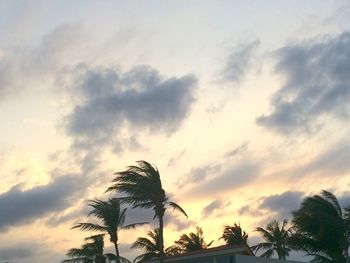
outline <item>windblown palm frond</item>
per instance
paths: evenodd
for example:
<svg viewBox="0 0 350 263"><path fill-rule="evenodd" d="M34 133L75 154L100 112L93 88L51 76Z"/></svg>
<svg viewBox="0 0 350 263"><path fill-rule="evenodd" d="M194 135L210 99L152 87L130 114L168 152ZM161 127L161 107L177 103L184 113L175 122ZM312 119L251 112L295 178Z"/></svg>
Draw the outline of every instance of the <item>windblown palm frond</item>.
<svg viewBox="0 0 350 263"><path fill-rule="evenodd" d="M117 262L119 262L121 258L119 254L118 243L118 234L120 230L125 230L134 228L138 226L146 224L146 222L141 223L137 223L126 225L124 225L127 208L122 209L119 200L115 198L112 198L107 201L97 200L91 200L89 205L92 209L89 214L97 218L102 224L86 223L79 223L72 227L77 228L83 231L97 231L107 233L109 236L110 240L114 245L117 258Z"/></svg>
<svg viewBox="0 0 350 263"><path fill-rule="evenodd" d="M176 249L181 253L183 253L200 250L206 249L212 245L213 241L207 244L204 240L203 229L197 226L196 229L196 233L192 232L188 234L182 234L179 239L179 240L175 241L175 245L172 250Z"/></svg>
<svg viewBox="0 0 350 263"><path fill-rule="evenodd" d="M222 239L225 240L226 244L229 245L247 245L248 235L245 231L243 231L240 225L235 223L233 226L228 226L227 224L224 228L224 231L222 236L218 239Z"/></svg>
<svg viewBox="0 0 350 263"><path fill-rule="evenodd" d="M145 252L144 253L135 258L134 262L151 260L156 259L158 259L160 255L160 233L159 228L152 230L147 233L147 237L140 237L135 241L131 247L132 248L136 248L141 249Z"/></svg>
<svg viewBox="0 0 350 263"><path fill-rule="evenodd" d="M266 250L259 256L263 257L270 258L276 253L279 259L285 260L291 250L290 239L291 232L291 228L286 228L288 221L284 220L281 225L278 221L274 220L267 224L266 229L259 227L255 231L259 232L264 240L264 242L262 242L257 245L251 247L253 251L257 252L260 250Z"/></svg>
<svg viewBox="0 0 350 263"><path fill-rule="evenodd" d="M313 262L327 262L348 263L350 262L349 255L350 219L349 215L350 207L342 209L336 197L331 193L327 191L322 191L320 195L315 195L310 197L306 197L302 202L300 207L297 211L293 212L293 220L295 233L292 238L292 242L295 247L304 251L309 255L314 256Z"/></svg>
<svg viewBox="0 0 350 263"><path fill-rule="evenodd" d="M86 263L101 263L112 262L113 259L115 263L116 256L112 254L104 254L104 234L97 235L91 236L85 239L86 243L81 246L81 248L76 248L70 249L66 255L71 259L63 260L63 262Z"/></svg>
<svg viewBox="0 0 350 263"><path fill-rule="evenodd" d="M154 213L154 218L158 218L159 222L160 252L159 258L161 263L163 262L164 256L164 244L163 229L164 225L163 218L167 207L171 207L175 210L179 211L186 216L188 215L185 212L178 204L169 201L163 188L162 185L158 169L145 161L138 161L136 166L130 166L124 171L115 173L116 176L111 185L107 190L107 192L112 191L116 191L127 195L124 197L120 198L121 202L129 204L134 208L138 208L153 209Z"/></svg>

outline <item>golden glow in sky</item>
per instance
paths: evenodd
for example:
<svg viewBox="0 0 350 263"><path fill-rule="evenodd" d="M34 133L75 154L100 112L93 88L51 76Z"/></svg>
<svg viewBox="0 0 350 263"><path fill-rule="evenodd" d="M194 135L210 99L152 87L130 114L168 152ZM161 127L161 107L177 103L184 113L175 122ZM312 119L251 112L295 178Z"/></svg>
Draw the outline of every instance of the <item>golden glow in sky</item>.
<svg viewBox="0 0 350 263"><path fill-rule="evenodd" d="M16 262L60 262L69 248L78 247L88 234L70 229L75 223L86 220L88 199L110 197L105 192L115 173L138 160L147 160L159 168L166 193L187 211L189 219L170 212L166 219L165 241L168 246L182 233L194 230L195 225L203 227L206 240L218 245L224 225L238 223L249 233L251 244L258 240L254 229L273 219L290 218L292 209L297 209L303 197L328 188L342 200L349 200L350 168L349 118L350 114L350 62L349 4L345 1L244 1L75 1L9 1L0 2L0 117L1 121L0 154L0 259ZM128 247L138 238L157 225L153 223L134 231L122 232L119 239L122 255L132 260L139 252ZM131 222L153 220L150 211L131 211L127 220ZM107 250L112 245L106 240Z"/></svg>

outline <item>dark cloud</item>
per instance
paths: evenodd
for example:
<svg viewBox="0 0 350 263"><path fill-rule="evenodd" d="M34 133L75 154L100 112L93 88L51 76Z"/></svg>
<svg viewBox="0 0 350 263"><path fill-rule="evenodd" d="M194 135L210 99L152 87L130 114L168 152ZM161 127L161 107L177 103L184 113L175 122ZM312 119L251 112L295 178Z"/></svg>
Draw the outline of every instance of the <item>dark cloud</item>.
<svg viewBox="0 0 350 263"><path fill-rule="evenodd" d="M141 209L143 208L131 209L131 208L127 210L126 218L126 222L131 223L143 222L147 222L152 223L154 216L154 211L151 209Z"/></svg>
<svg viewBox="0 0 350 263"><path fill-rule="evenodd" d="M217 217L217 212L221 215L223 211L227 210L227 208L231 203L226 201L222 199L216 199L211 202L206 206L203 208L202 213L202 217L205 218L212 216L215 214Z"/></svg>
<svg viewBox="0 0 350 263"><path fill-rule="evenodd" d="M259 207L259 209L264 209L268 210L273 213L276 217L277 219L281 220L290 218L291 214L291 212L298 209L302 200L304 196L304 192L292 191L288 191L281 194L272 195L267 197L262 198Z"/></svg>
<svg viewBox="0 0 350 263"><path fill-rule="evenodd" d="M189 189L188 193L195 196L202 195L208 195L220 193L220 194L240 187L245 185L251 182L256 179L261 172L261 165L258 163L249 161L245 161L230 167L226 169L217 176L198 184L190 189Z"/></svg>
<svg viewBox="0 0 350 263"><path fill-rule="evenodd" d="M196 222L186 217L182 214L176 211L171 212L171 209L169 209L166 213L164 217L164 221L165 225L175 230L176 231L181 231L190 227L196 224ZM158 227L158 223L154 226ZM187 211L185 212L189 213L191 212L189 211ZM189 218L191 215L189 214Z"/></svg>
<svg viewBox="0 0 350 263"><path fill-rule="evenodd" d="M56 227L61 224L71 221L84 221L86 217L89 213L91 211L91 207L86 204L78 208L74 209L68 213L67 214L65 210L61 213L58 212L54 214L46 220L47 224L52 227Z"/></svg>
<svg viewBox="0 0 350 263"><path fill-rule="evenodd" d="M219 164L210 164L206 165L194 168L185 176L179 180L178 180L177 184L180 188L193 184L200 183L204 181L209 177L217 175L221 170L221 165Z"/></svg>
<svg viewBox="0 0 350 263"><path fill-rule="evenodd" d="M291 213L299 208L301 202L305 195L305 193L296 191L287 191L280 194L274 194L269 196L259 197L251 201L238 209L237 211L239 215L245 215L257 219L256 225L260 225L265 224L273 219L282 220L291 218Z"/></svg>
<svg viewBox="0 0 350 263"><path fill-rule="evenodd" d="M10 246L5 246L1 245L0 248L0 260L3 261L11 261L11 262L16 260L28 258L34 255L37 251L36 244L30 244L32 245L20 243Z"/></svg>
<svg viewBox="0 0 350 263"><path fill-rule="evenodd" d="M42 186L38 186L28 190L21 190L20 186L18 185L12 188L7 192L0 195L0 229L5 229L9 227L26 223L29 223L50 213L62 211L67 208L70 204L74 202L76 197L86 185L79 176L68 175L55 178L51 183Z"/></svg>
<svg viewBox="0 0 350 263"><path fill-rule="evenodd" d="M273 95L271 102L273 109L272 113L268 115L264 115L257 118L257 124L271 128L282 133L288 133L296 131L310 131L322 123L322 118L327 116L342 120L349 120L350 106L348 102L350 98L350 33L346 32L336 37L330 38L324 38L317 41L305 42L298 44L285 47L278 51L278 55L279 61L276 66L276 72L285 77L286 81L285 85Z"/></svg>
<svg viewBox="0 0 350 263"><path fill-rule="evenodd" d="M221 73L222 80L229 82L235 82L237 83L241 81L245 75L247 71L251 65L253 59L253 55L254 51L259 47L260 42L256 40L241 47L233 50L233 51L228 58L224 67Z"/></svg>
<svg viewBox="0 0 350 263"><path fill-rule="evenodd" d="M237 210L237 213L240 215L247 215L255 217L259 217L263 215L264 214L261 210L257 209L257 207L252 204L248 204L241 207Z"/></svg>
<svg viewBox="0 0 350 263"><path fill-rule="evenodd" d="M121 131L126 128L134 129L136 131L141 131L162 132L171 133L177 130L189 112L194 101L194 94L197 80L192 76L186 76L178 78L165 78L161 76L159 72L149 67L143 66L134 68L126 73L121 73L117 70L112 68L98 68L85 70L73 91L78 95L79 102L72 111L66 118L66 128L68 133L76 138L76 146L89 147L105 145L106 144L115 145L116 151L120 151L126 145L122 145ZM128 141L134 148L139 146L138 140Z"/></svg>

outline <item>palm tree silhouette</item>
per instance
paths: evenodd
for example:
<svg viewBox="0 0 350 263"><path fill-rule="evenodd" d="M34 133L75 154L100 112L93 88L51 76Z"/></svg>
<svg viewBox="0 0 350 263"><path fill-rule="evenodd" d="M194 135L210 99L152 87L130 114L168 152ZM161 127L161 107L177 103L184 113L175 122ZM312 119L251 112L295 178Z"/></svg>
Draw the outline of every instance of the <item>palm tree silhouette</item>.
<svg viewBox="0 0 350 263"><path fill-rule="evenodd" d="M127 208L122 209L120 205L120 201L114 198L107 201L98 200L94 200L90 201L89 205L93 208L90 212L88 216L93 215L100 220L102 224L86 223L79 223L72 227L74 228L78 228L83 231L97 231L104 232L108 234L111 242L114 246L117 260L117 262L120 262L120 256L118 246L118 235L119 231L123 230L132 229L138 226L146 224L146 222L140 223L135 223L127 225L124 225Z"/></svg>
<svg viewBox="0 0 350 263"><path fill-rule="evenodd" d="M160 252L160 239L159 228L157 228L152 231L149 231L147 234L148 237L139 237L134 243L131 247L132 248L138 248L142 249L145 253L140 255L135 258L133 262L137 262L151 260L159 258ZM178 254L178 251L175 251L172 246L166 249L165 250L165 255L174 255Z"/></svg>
<svg viewBox="0 0 350 263"><path fill-rule="evenodd" d="M63 260L62 262L86 263L101 263L112 262L116 259L116 255L110 253L104 254L104 234L100 234L85 238L85 241L89 241L81 246L81 248L71 248L66 255L71 259Z"/></svg>
<svg viewBox="0 0 350 263"><path fill-rule="evenodd" d="M210 247L213 242L207 243L204 240L203 229L198 226L196 226L196 232L192 232L188 234L182 234L179 239L179 240L175 241L175 245L169 248L170 251L177 251L177 253L184 253L194 251L208 249L206 248Z"/></svg>
<svg viewBox="0 0 350 263"><path fill-rule="evenodd" d="M348 263L350 262L348 250L349 250L350 232L350 206L344 209L342 209L336 197L331 193L327 191L322 191L320 195L315 195L304 199L299 210L293 212L293 217L292 221L295 226L295 233L292 238L292 243L300 249L305 251L309 255L314 256L313 262L327 262Z"/></svg>
<svg viewBox="0 0 350 263"><path fill-rule="evenodd" d="M160 254L159 255L160 263L164 262L164 238L163 234L164 222L164 214L167 207L171 207L175 210L179 211L187 217L187 215L183 209L177 204L169 201L163 188L162 187L160 176L158 169L145 161L137 161L138 166L129 166L125 171L114 173L118 176L113 181L113 185L106 190L109 191L116 191L127 194L127 197L119 198L124 202L130 204L134 208L145 208L147 209L152 208L154 211L154 218L158 218L159 222Z"/></svg>
<svg viewBox="0 0 350 263"><path fill-rule="evenodd" d="M248 235L245 231L243 231L240 225L235 223L233 226L228 226L227 224L224 228L223 234L222 235L219 239L219 240L222 239L226 242L227 245L247 245Z"/></svg>
<svg viewBox="0 0 350 263"><path fill-rule="evenodd" d="M255 230L263 236L264 242L258 244L252 247L253 251L257 252L261 249L267 250L260 256L262 257L271 258L276 252L279 259L285 260L291 250L290 239L291 232L291 228L286 229L288 222L287 220L283 220L282 224L275 220L274 220L267 224L266 229L259 227Z"/></svg>
<svg viewBox="0 0 350 263"><path fill-rule="evenodd" d="M139 237L134 243L131 247L132 248L138 248L143 249L145 253L138 256L134 259L134 262L138 261L142 261L155 259L159 258L160 252L160 234L159 228L155 229L153 230L155 231L149 231L146 235L150 238L144 237Z"/></svg>

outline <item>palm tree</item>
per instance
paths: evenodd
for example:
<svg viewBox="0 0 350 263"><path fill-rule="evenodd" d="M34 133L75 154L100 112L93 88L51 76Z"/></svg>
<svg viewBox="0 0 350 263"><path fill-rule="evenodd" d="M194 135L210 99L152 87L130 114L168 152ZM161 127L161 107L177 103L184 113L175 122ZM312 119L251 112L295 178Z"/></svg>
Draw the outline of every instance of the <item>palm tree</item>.
<svg viewBox="0 0 350 263"><path fill-rule="evenodd" d="M117 259L117 262L120 262L120 256L118 246L118 234L120 230L125 230L134 228L140 225L147 224L145 223L137 223L126 225L124 225L127 208L122 209L120 205L120 201L114 198L107 201L98 200L94 200L90 201L89 205L93 208L88 216L93 215L100 220L102 224L88 223L79 223L72 227L74 228L78 228L84 231L98 231L107 233L109 235L111 243L114 245Z"/></svg>
<svg viewBox="0 0 350 263"><path fill-rule="evenodd" d="M206 243L204 240L203 229L197 226L196 227L196 233L192 232L187 235L188 234L182 234L179 239L179 240L175 241L175 246L169 248L173 251L178 251L178 253L184 253L194 251L207 249L214 242Z"/></svg>
<svg viewBox="0 0 350 263"><path fill-rule="evenodd" d="M264 242L258 244L252 247L253 251L257 252L261 249L267 250L260 256L262 257L271 258L274 254L276 252L279 259L285 260L291 250L291 246L289 242L291 232L291 228L286 228L288 221L284 220L281 225L278 221L274 220L267 224L266 229L259 227L255 230L263 236Z"/></svg>
<svg viewBox="0 0 350 263"><path fill-rule="evenodd" d="M153 230L155 231L149 231L146 235L150 238L144 237L139 237L134 243L131 247L132 248L138 248L143 249L145 253L138 256L134 259L134 262L138 261L142 261L155 259L159 258L160 252L160 234L159 228L155 229Z"/></svg>
<svg viewBox="0 0 350 263"><path fill-rule="evenodd" d="M86 263L102 263L111 262L116 259L116 256L110 253L104 254L104 234L101 234L92 236L86 238L85 241L92 241L86 243L79 248L71 248L66 255L71 259L63 260L63 262Z"/></svg>
<svg viewBox="0 0 350 263"><path fill-rule="evenodd" d="M350 262L348 253L350 237L350 206L344 209L342 209L336 197L331 193L327 191L322 191L320 195L316 195L306 198L302 201L301 206L297 211L293 212L293 222L295 226L295 233L292 238L292 242L300 249L306 251L310 255L314 256L313 262L327 262L348 263Z"/></svg>
<svg viewBox="0 0 350 263"><path fill-rule="evenodd" d="M164 238L163 234L164 222L164 214L167 207L171 207L176 210L179 211L187 217L187 215L183 209L176 203L168 201L168 198L162 186L159 172L157 168L145 161L138 161L136 166L129 166L125 171L114 173L118 176L113 181L113 185L106 190L109 191L116 191L127 194L127 196L120 199L124 202L130 204L134 208L145 208L147 209L152 208L154 211L154 218L158 218L159 222L160 254L159 255L160 263L163 263L164 257Z"/></svg>
<svg viewBox="0 0 350 263"><path fill-rule="evenodd" d="M227 224L224 228L223 235L218 239L222 239L225 240L226 244L229 245L247 245L248 234L244 231L242 229L240 225L235 223L233 226L228 226Z"/></svg>
<svg viewBox="0 0 350 263"><path fill-rule="evenodd" d="M159 228L157 228L152 231L149 231L147 234L148 237L139 237L134 243L131 247L132 248L138 248L143 249L145 253L138 256L134 259L134 262L138 262L156 259L158 259L160 254L160 239ZM166 249L165 250L165 255L175 255L179 254L178 251L173 248L175 246L172 246Z"/></svg>

